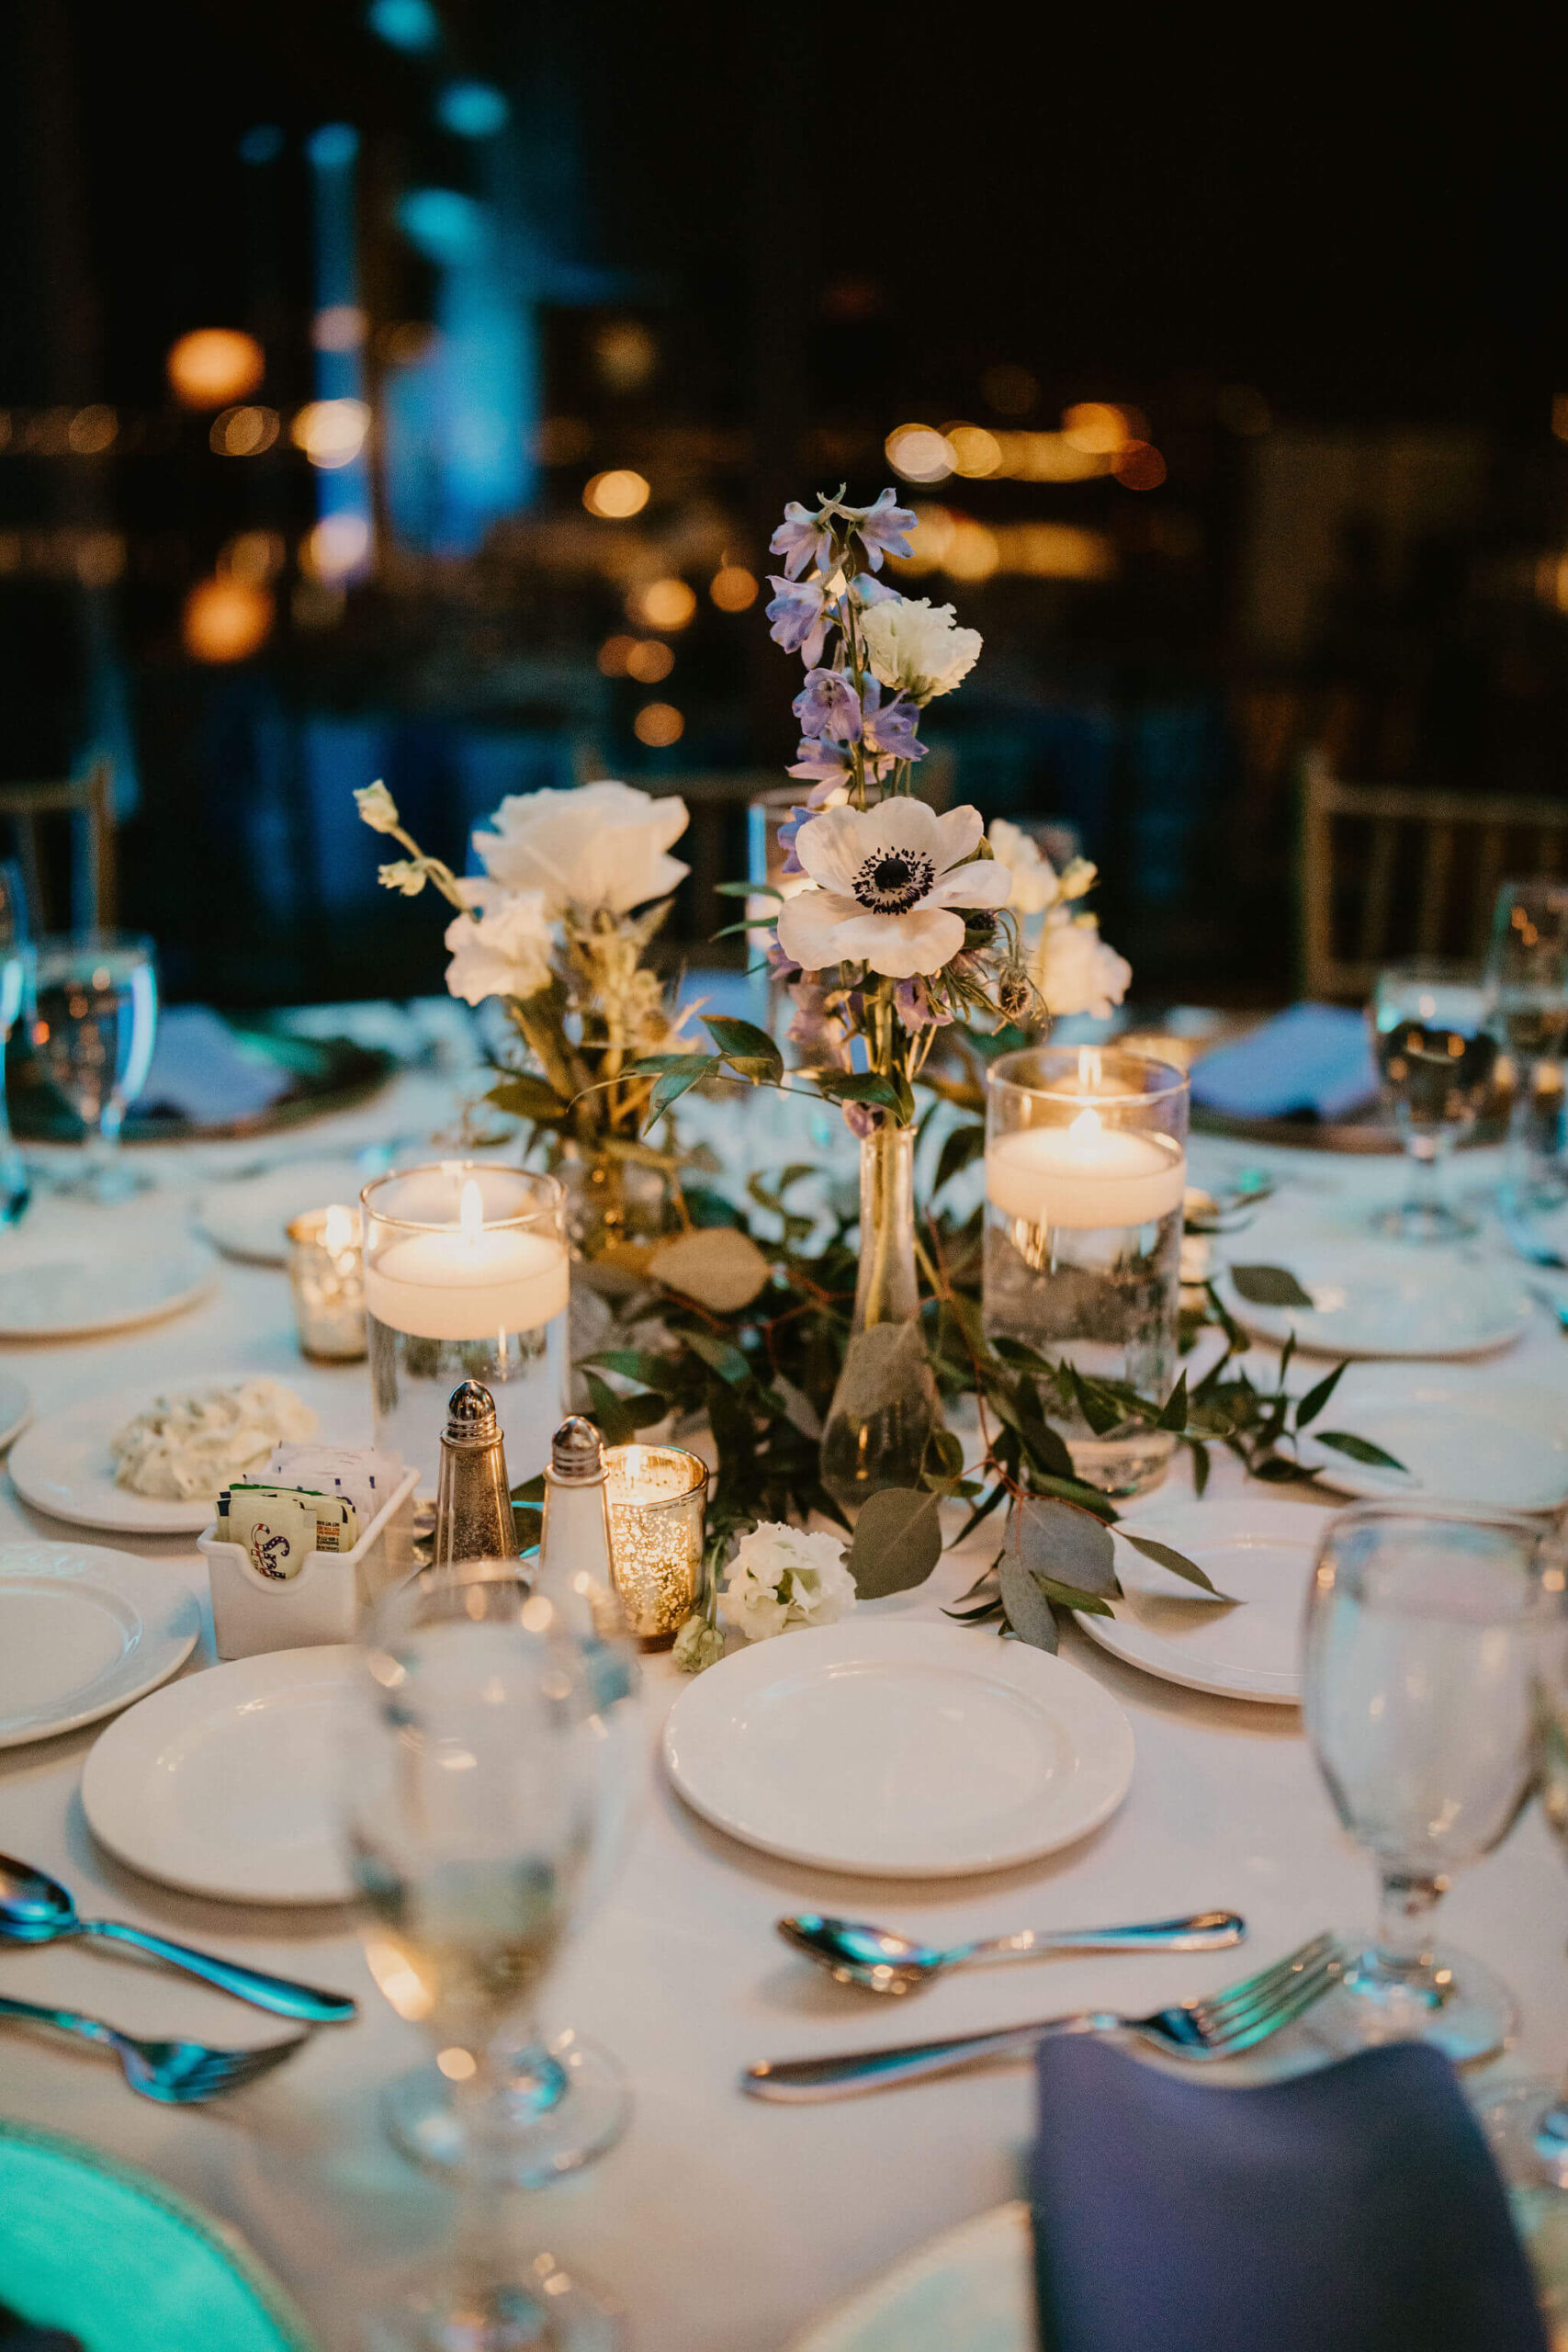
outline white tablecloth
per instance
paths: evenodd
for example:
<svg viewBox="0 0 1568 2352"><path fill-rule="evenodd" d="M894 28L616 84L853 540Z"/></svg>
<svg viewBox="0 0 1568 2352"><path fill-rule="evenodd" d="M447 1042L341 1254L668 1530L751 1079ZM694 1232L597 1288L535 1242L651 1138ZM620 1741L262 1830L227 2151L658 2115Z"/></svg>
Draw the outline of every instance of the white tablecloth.
<svg viewBox="0 0 1568 2352"><path fill-rule="evenodd" d="M836 2105L781 2109L742 2098L735 2076L748 2060L1024 2018L1081 2005L1147 2007L1240 1973L1237 1955L1092 1959L955 1975L897 2009L836 1986L786 1951L771 1932L779 1913L807 1905L902 1925L938 1938L1235 1905L1249 1917L1256 1966L1323 1927L1364 1924L1372 1911L1372 1870L1337 1828L1293 1711L1219 1702L1148 1679L1073 1638L1071 1662L1111 1689L1134 1722L1138 1760L1130 1798L1103 1831L1061 1855L1001 1875L925 1888L843 1879L766 1860L711 1831L684 1810L655 1770L657 1733L680 1680L663 1657L646 1670L647 1786L641 1826L613 1896L584 1926L547 1989L547 2016L599 2036L624 2058L636 2095L635 2120L621 2146L577 2179L519 2200L519 2233L593 2273L626 2300L637 2352L776 2352L817 2310L929 2235L1015 2193L1031 2118L1031 2075L1016 2066ZM146 2166L236 2225L292 2290L330 2348L356 2343L356 2313L397 2266L434 2245L450 2210L445 2193L403 2163L377 2128L377 2092L423 2048L375 1993L346 1914L236 1908L178 1895L117 1866L92 1843L77 1794L91 1730L0 1754L0 1849L53 1870L95 1908L357 1994L364 2015L247 2093L206 2110L164 2110L133 2098L100 2054L0 2032L0 2112L68 2132ZM364 1366L321 1372L297 1357L284 1274L225 1262L220 1295L196 1311L121 1337L6 1351L42 1414L108 1388L243 1368L285 1375L322 1408L324 1429L352 1437L368 1423ZM1533 1808L1502 1850L1461 1878L1446 1905L1449 1937L1495 1963L1519 1996L1524 2037L1501 2071L1568 2065L1568 1876ZM163 1970L77 1947L0 1951L0 1984L16 1995L78 2005L138 2030L230 2042L274 2038L273 2021ZM1198 1143L1194 1177L1264 1163L1286 1181L1247 1238L1247 1257L1280 1256L1300 1225L1357 1214L1399 1181L1395 1165ZM185 1227L203 1177L257 1159L254 1144L152 1153L161 1189L119 1210L92 1210L43 1197L0 1258L81 1224L133 1248ZM436 1127L454 1107L454 1080L405 1075L372 1106L266 1145L267 1158ZM1568 1343L1544 1314L1501 1363L1568 1396ZM950 1558L925 1591L868 1605L886 1614L933 1615L979 1565ZM193 1544L106 1537L160 1560L206 1602L205 1574ZM0 1535L61 1532L20 1504L6 1482ZM1220 1457L1213 1490L1239 1492L1240 1470ZM1466 1156L1462 1184L1495 1175L1488 1155ZM1258 1512L1276 1507L1280 1489L1253 1486ZM210 1630L186 1671L211 1664Z"/></svg>

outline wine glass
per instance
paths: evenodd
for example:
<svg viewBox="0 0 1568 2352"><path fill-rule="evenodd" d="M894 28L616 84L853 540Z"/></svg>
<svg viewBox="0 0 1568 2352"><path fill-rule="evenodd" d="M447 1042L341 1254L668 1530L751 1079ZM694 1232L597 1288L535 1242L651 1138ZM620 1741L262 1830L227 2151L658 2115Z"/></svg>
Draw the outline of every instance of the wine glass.
<svg viewBox="0 0 1568 2352"><path fill-rule="evenodd" d="M1562 1626L1563 1576L1542 1522L1450 1507L1364 1505L1335 1516L1319 1547L1305 1629L1303 1712L1314 1753L1343 1826L1377 1860L1382 1892L1379 1931L1354 1951L1336 2002L1339 2029L1355 2043L1419 2038L1461 2063L1489 2056L1509 2040L1517 2020L1508 1990L1478 1962L1432 1941L1430 1916L1456 1870L1491 1851L1511 1826L1534 1784L1534 1698L1540 1667Z"/></svg>
<svg viewBox="0 0 1568 2352"><path fill-rule="evenodd" d="M12 1030L27 1001L31 976L30 926L23 873L17 860L0 860L0 1227L18 1222L30 1200L30 1181L10 1130L6 1091L6 1058Z"/></svg>
<svg viewBox="0 0 1568 2352"><path fill-rule="evenodd" d="M85 1123L86 1146L81 1169L58 1188L107 1204L127 1199L150 1181L128 1169L118 1153L124 1114L145 1083L152 1059L157 1021L158 993L153 945L148 939L112 931L90 931L43 938L37 950L33 1048L48 1078Z"/></svg>
<svg viewBox="0 0 1568 2352"><path fill-rule="evenodd" d="M1547 1091L1540 1086L1542 1066L1562 1062L1568 1041L1568 882L1544 878L1506 882L1499 890L1485 976L1492 1026L1514 1065L1515 1081L1505 1177L1505 1205L1520 1210L1558 1205L1568 1196L1568 1172L1562 1155L1562 1080Z"/></svg>
<svg viewBox="0 0 1568 2352"><path fill-rule="evenodd" d="M1476 1230L1475 1221L1451 1208L1442 1198L1439 1170L1463 1133L1472 1126L1491 1085L1497 1048L1487 1026L1488 997L1469 967L1427 957L1381 972L1370 1011L1375 1052L1385 1094L1392 1102L1406 1157L1408 1188L1403 1203L1373 1218L1374 1226L1409 1242L1432 1243L1463 1238Z"/></svg>
<svg viewBox="0 0 1568 2352"><path fill-rule="evenodd" d="M458 2230L449 2263L421 2279L387 2320L379 2340L434 2352L608 2352L621 2342L617 2313L595 2290L549 2256L521 2258L503 2225L504 2153L491 2144L499 2089L496 2042L529 2003L558 1947L594 1863L607 1807L603 1728L580 1649L557 1636L549 1603L532 1600L516 1560L468 1562L419 1574L383 1600L363 1641L344 1763L345 1826L352 1871L363 1902L361 1930L372 1975L398 2014L424 2027L462 2112Z"/></svg>
<svg viewBox="0 0 1568 2352"><path fill-rule="evenodd" d="M609 2050L570 2027L544 2036L527 2016L502 2019L490 2044L493 2088L485 2131L490 2161L513 2187L538 2187L593 2161L619 2141L629 2119L630 2101L623 2070ZM641 1675L614 1583L596 1579L581 1555L557 1547L547 1561L535 1549L506 1570L529 1585L529 1627L570 1646L584 1677L596 1717L602 1802L594 1857L574 1908L577 1919L594 1907L624 1849L629 1833L632 1792L642 1778L642 1731L635 1701ZM462 2165L468 2109L436 2063L425 2063L390 2083L382 2103L393 2140L415 2160L446 2172Z"/></svg>

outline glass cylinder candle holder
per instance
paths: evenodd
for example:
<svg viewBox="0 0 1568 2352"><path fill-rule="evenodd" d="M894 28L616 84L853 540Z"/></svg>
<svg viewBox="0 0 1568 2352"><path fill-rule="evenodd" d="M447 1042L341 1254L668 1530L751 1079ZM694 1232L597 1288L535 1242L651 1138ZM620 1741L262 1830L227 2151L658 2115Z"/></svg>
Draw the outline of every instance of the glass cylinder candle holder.
<svg viewBox="0 0 1568 2352"><path fill-rule="evenodd" d="M1067 1363L1089 1378L1125 1385L1145 1399L1163 1404L1175 1380L1189 1092L1186 1074L1169 1065L1112 1048L1044 1046L1006 1055L992 1064L987 1080L984 1326L987 1338L1024 1342L1054 1364ZM1174 1434L1151 1429L1134 1415L1099 1430L1054 1392L1045 1400L1081 1477L1112 1496L1135 1495L1158 1482L1175 1447Z"/></svg>
<svg viewBox="0 0 1568 2352"><path fill-rule="evenodd" d="M569 1266L562 1187L551 1177L484 1163L447 1161L387 1176L365 1186L365 1294L376 1443L397 1450L434 1490L448 1396L465 1378L481 1382L494 1398L511 1480L514 1487L543 1470L553 1433L567 1410Z"/></svg>
<svg viewBox="0 0 1568 2352"><path fill-rule="evenodd" d="M288 1227L290 1279L299 1344L306 1359L321 1362L347 1362L364 1358L367 1352L361 1212L355 1207L335 1205L299 1216Z"/></svg>
<svg viewBox="0 0 1568 2352"><path fill-rule="evenodd" d="M636 1443L605 1449L606 1488L613 1575L630 1632L646 1645L668 1644L701 1601L703 1591L706 1465L692 1453L672 1445Z"/></svg>

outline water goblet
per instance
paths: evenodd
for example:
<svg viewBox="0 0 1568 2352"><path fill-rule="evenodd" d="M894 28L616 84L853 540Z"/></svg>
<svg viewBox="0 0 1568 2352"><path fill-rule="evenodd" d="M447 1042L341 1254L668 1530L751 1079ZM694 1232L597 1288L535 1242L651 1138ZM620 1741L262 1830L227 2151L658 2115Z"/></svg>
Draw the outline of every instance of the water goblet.
<svg viewBox="0 0 1568 2352"><path fill-rule="evenodd" d="M1492 1082L1497 1046L1487 1026L1487 995L1468 967L1435 959L1422 959L1381 972L1370 1012L1376 1057L1385 1094L1392 1103L1406 1157L1408 1188L1403 1203L1373 1218L1374 1227L1409 1242L1430 1243L1462 1238L1476 1230L1475 1220L1455 1210L1442 1199L1440 1169L1460 1138L1473 1124Z"/></svg>
<svg viewBox="0 0 1568 2352"><path fill-rule="evenodd" d="M6 1090L5 1065L11 1032L28 1000L32 976L28 903L22 869L16 860L0 860L0 1227L17 1223L24 1213L30 1199L30 1182L10 1130Z"/></svg>
<svg viewBox="0 0 1568 2352"><path fill-rule="evenodd" d="M1342 1824L1378 1863L1382 1909L1377 1934L1357 1945L1324 2027L1352 2044L1416 2038L1440 2047L1456 2064L1482 2059L1506 2045L1516 2026L1507 1988L1478 1962L1432 1940L1431 1916L1456 1870L1493 1850L1509 1830L1534 1784L1534 1698L1541 1664L1562 1626L1562 1577L1543 1524L1508 1514L1367 1504L1335 1516L1319 1548L1304 1631L1303 1709L1310 1745Z"/></svg>
<svg viewBox="0 0 1568 2352"><path fill-rule="evenodd" d="M1505 1177L1505 1204L1523 1212L1559 1205L1568 1195L1568 1169L1562 1151L1564 1094L1561 1067L1568 1042L1568 881L1545 877L1503 883L1499 891L1484 976L1492 1028L1512 1063L1515 1078Z"/></svg>
<svg viewBox="0 0 1568 2352"><path fill-rule="evenodd" d="M153 945L148 939L115 931L89 931L43 938L37 947L32 1044L45 1074L83 1122L86 1134L83 1164L57 1188L106 1204L122 1201L146 1187L149 1180L129 1169L118 1153L125 1109L141 1093L150 1069L157 1023L158 990Z"/></svg>
<svg viewBox="0 0 1568 2352"><path fill-rule="evenodd" d="M516 1561L490 1561L424 1571L384 1600L363 1640L344 1759L344 1818L351 1868L362 1900L361 1930L372 1975L398 2014L424 2027L459 2106L458 2224L450 2259L416 2281L398 2306L378 2316L378 2342L422 2352L608 2352L622 2340L614 2306L550 2256L522 2258L505 2224L507 2112L496 2044L534 1997L579 1901L604 1832L607 1797L597 1699L578 1648L556 1636L549 1604L533 1602Z"/></svg>

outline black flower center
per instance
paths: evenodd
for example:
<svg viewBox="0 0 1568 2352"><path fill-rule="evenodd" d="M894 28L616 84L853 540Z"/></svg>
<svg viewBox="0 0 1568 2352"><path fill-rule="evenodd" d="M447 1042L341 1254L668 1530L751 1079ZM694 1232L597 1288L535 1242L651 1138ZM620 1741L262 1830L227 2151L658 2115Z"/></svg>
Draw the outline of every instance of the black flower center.
<svg viewBox="0 0 1568 2352"><path fill-rule="evenodd" d="M934 863L929 855L907 851L891 851L864 860L852 883L853 896L866 910L883 914L901 914L914 908L931 889L935 878Z"/></svg>

